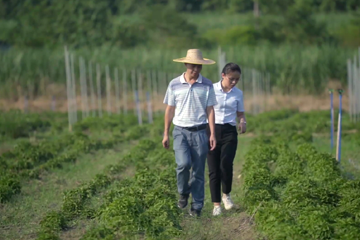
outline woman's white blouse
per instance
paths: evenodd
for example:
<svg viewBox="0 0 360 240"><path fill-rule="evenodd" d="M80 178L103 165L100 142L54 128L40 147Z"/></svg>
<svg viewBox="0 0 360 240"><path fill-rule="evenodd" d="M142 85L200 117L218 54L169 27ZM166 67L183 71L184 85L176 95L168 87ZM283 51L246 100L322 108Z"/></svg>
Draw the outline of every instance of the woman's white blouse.
<svg viewBox="0 0 360 240"><path fill-rule="evenodd" d="M214 106L215 114L215 124L224 124L228 123L236 127L237 112L244 112L243 93L241 90L234 86L229 92L224 92L221 86L221 80L214 84L214 89L217 101L217 105Z"/></svg>

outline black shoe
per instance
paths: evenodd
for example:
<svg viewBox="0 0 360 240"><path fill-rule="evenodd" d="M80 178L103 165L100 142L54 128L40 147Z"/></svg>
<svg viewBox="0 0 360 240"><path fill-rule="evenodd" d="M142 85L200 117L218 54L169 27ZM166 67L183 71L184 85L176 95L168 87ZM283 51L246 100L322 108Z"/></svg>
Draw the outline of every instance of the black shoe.
<svg viewBox="0 0 360 240"><path fill-rule="evenodd" d="M183 209L187 207L188 203L188 201L189 195L180 195L180 197L178 201L178 207L181 209Z"/></svg>
<svg viewBox="0 0 360 240"><path fill-rule="evenodd" d="M189 214L190 212L190 216L199 217L200 217L201 213L201 210L198 210L191 208Z"/></svg>

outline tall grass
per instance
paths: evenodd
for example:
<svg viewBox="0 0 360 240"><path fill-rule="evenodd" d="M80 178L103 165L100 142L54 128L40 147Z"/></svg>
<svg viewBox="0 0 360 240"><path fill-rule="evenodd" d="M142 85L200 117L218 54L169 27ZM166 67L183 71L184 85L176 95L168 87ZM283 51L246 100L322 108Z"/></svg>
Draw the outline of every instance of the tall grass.
<svg viewBox="0 0 360 240"><path fill-rule="evenodd" d="M308 47L289 45L282 45L278 47L273 47L263 46L254 47L240 46L231 48L227 48L229 53L229 60L237 62L243 65L252 67L262 71L266 71L270 73L272 77L272 84L284 93L289 93L295 91L301 91L311 93L317 93L322 92L330 79L340 80L342 84L346 84L346 59L354 53L355 49L350 49L338 48L326 45L322 46L312 46Z"/></svg>
<svg viewBox="0 0 360 240"><path fill-rule="evenodd" d="M289 45L273 46L262 45L254 47L244 46L226 47L222 49L227 53L226 60L235 62L244 67L270 72L273 86L286 93L296 90L311 93L322 92L329 79L337 79L346 84L346 59L354 54L354 49L342 49L330 46L318 46L306 47ZM35 96L45 93L44 82L56 83L65 85L66 80L63 48L53 50L43 49L39 50L33 49L19 49L13 48L6 52L0 52L0 98L16 97L19 93L18 88L32 91ZM186 49L181 50L163 49L151 49L139 48L126 50L107 47L100 47L96 49L77 49L71 50L75 57L76 71L79 55L87 60L101 65L104 80L104 68L107 63L111 67L128 70L128 82L131 78L129 70L136 68L138 70L157 70L169 73L168 80L185 70L183 64L172 62L174 58L186 56ZM203 75L216 82L219 78L217 65L203 66ZM218 61L218 49L203 50L203 56Z"/></svg>

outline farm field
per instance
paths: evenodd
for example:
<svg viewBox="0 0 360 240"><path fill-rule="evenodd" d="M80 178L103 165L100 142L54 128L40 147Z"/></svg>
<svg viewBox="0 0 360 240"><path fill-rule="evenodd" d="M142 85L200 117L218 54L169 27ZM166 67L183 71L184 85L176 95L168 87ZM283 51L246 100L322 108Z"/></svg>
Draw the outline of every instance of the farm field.
<svg viewBox="0 0 360 240"><path fill-rule="evenodd" d="M198 219L190 218L187 213L176 209L177 200L174 157L173 152L161 148L161 139L163 128L162 114L155 115L155 123L138 126L136 117L119 115L105 116L101 119L89 117L75 124L73 133L67 133L67 115L61 113L25 114L13 111L1 113L0 164L1 168L0 187L0 235L7 239L257 239L284 239L290 234L297 239L356 239L358 233L359 191L360 143L359 126L350 122L347 114L343 115L342 160L340 166L334 161L335 151L330 149L330 127L328 110L303 113L293 110L280 110L247 117L248 132L239 137L238 151L234 165L234 185L232 196L237 208L216 218L211 216L212 204L209 197L208 181L206 184L206 201L202 216ZM276 210L280 206L285 216L280 218ZM303 206L308 212L301 211L295 206Z"/></svg>
<svg viewBox="0 0 360 240"><path fill-rule="evenodd" d="M168 0L164 1L144 0L59 1L37 0L0 1L0 240L117 239L233 240L242 239L252 240L319 239L352 240L360 237L360 77L360 10L356 0L283 1L221 0ZM236 86L243 91L244 107L246 111L247 133L239 136L238 149L234 164L234 180L232 196L237 208L213 218L207 167L205 204L201 218L191 218L187 211L178 210L174 151L162 148L164 106L163 101L169 81L186 70L184 64L175 63L173 59L185 56L188 49L200 49L204 58L215 60L216 64L203 67L201 74L215 83L220 80L222 68L230 61L241 66L241 77ZM336 158L337 133L341 133L341 161ZM330 132L331 126L329 105L334 110L334 131ZM339 108L343 111L341 132L337 129ZM332 148L330 136L334 136Z"/></svg>

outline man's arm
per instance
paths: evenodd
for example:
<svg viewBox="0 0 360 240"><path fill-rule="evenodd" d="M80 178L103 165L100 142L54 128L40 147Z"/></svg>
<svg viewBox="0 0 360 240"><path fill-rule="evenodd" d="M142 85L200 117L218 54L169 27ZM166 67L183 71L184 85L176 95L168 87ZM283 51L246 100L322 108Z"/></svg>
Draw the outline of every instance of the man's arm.
<svg viewBox="0 0 360 240"><path fill-rule="evenodd" d="M173 120L175 110L175 106L173 106L167 105L165 112L164 121L164 136L169 136L169 132L172 120Z"/></svg>
<svg viewBox="0 0 360 240"><path fill-rule="evenodd" d="M174 116L175 106L173 106L167 105L165 112L164 121L164 133L162 143L164 148L169 149L170 145L169 136L169 132L172 120Z"/></svg>
<svg viewBox="0 0 360 240"><path fill-rule="evenodd" d="M210 134L213 135L215 135L215 114L214 107L212 106L208 106L206 109L208 117L208 121L210 130Z"/></svg>
<svg viewBox="0 0 360 240"><path fill-rule="evenodd" d="M210 136L209 140L210 146L210 151L214 150L216 146L215 127L215 112L214 107L217 103L215 92L213 86L212 84L209 90L209 93L206 110L208 118L208 122L210 130Z"/></svg>
<svg viewBox="0 0 360 240"><path fill-rule="evenodd" d="M215 114L214 107L212 106L208 106L206 109L208 117L208 121L210 130L210 136L209 140L210 146L210 151L214 150L216 146L215 129Z"/></svg>

